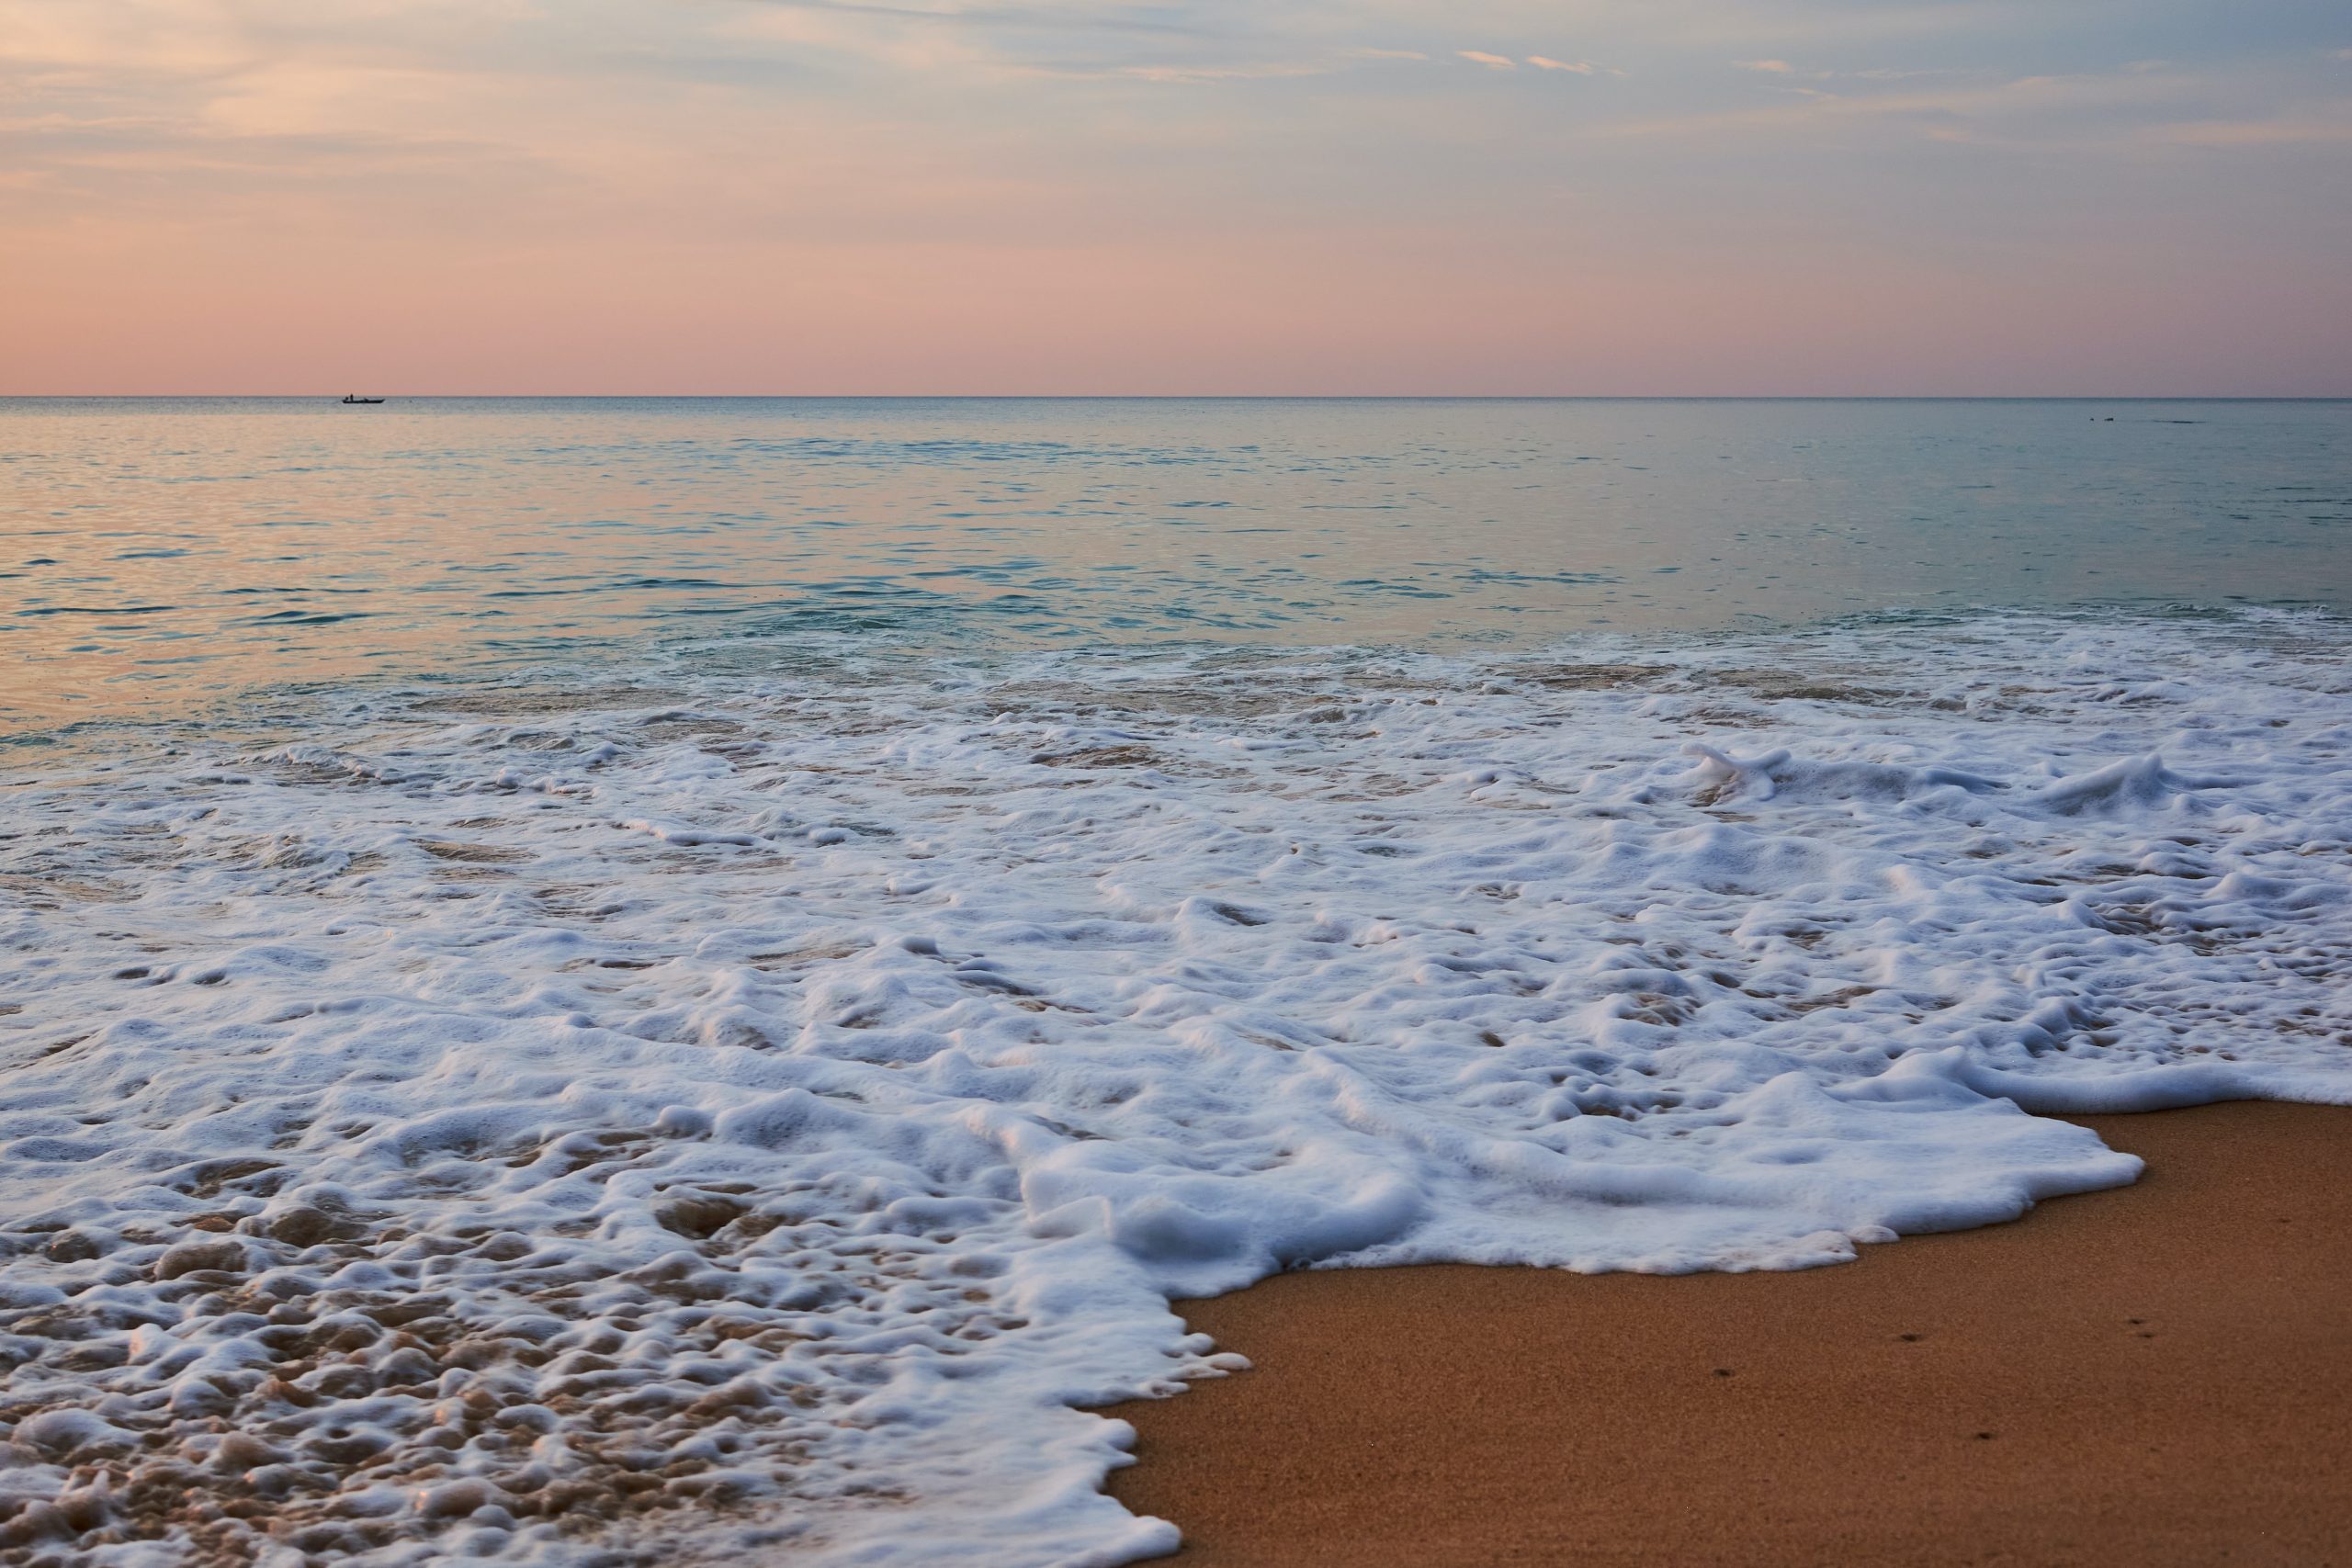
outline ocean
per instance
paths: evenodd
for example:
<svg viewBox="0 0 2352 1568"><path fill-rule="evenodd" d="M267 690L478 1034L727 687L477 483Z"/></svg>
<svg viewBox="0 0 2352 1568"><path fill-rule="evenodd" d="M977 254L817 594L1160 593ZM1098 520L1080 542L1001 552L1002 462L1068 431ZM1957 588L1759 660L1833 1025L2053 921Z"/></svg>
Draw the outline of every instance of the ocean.
<svg viewBox="0 0 2352 1568"><path fill-rule="evenodd" d="M2054 1115L2257 1096L2352 1104L2352 403L392 401L234 400L0 403L0 611L10 675L0 705L0 1313L9 1524L107 1562L438 1559L1115 1564L1176 1544L1098 1490L1127 1432L1083 1408L1238 1369L1168 1306L1292 1268L1448 1260L1656 1271L1810 1267L2135 1177L2139 1163Z"/></svg>
<svg viewBox="0 0 2352 1568"><path fill-rule="evenodd" d="M924 653L1156 646L1526 647L1584 632L1796 628L1842 617L1978 610L2352 605L2352 402L417 400L347 408L328 400L0 400L0 647L17 676L0 691L0 734L206 705L285 686L685 656L697 666L753 669L840 644Z"/></svg>

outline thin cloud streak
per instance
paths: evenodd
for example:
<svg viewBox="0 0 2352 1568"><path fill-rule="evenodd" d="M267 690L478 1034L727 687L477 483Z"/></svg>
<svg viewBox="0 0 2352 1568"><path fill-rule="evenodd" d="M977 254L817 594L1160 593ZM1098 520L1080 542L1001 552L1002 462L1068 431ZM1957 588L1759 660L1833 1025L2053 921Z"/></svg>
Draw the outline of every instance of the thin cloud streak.
<svg viewBox="0 0 2352 1568"><path fill-rule="evenodd" d="M1197 36L1201 29L1153 17L1088 10L910 6L855 0L747 0L751 3L780 9L815 11L839 16L890 21L931 23L971 28L1080 32L1094 31Z"/></svg>

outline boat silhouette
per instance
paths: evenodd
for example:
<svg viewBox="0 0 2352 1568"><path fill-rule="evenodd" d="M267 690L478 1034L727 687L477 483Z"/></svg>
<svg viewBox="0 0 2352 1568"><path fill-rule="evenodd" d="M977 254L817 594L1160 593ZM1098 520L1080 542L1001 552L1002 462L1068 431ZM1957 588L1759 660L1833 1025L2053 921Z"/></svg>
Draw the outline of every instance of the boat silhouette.
<svg viewBox="0 0 2352 1568"><path fill-rule="evenodd" d="M363 397L347 394L340 400L345 404L380 404L386 400L380 397Z"/></svg>

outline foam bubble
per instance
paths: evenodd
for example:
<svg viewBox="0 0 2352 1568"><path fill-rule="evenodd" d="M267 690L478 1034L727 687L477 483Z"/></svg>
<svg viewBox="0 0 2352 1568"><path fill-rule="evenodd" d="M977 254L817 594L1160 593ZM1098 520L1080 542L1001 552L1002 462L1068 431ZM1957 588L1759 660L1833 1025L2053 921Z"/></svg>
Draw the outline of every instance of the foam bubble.
<svg viewBox="0 0 2352 1568"><path fill-rule="evenodd" d="M330 702L299 745L141 737L17 774L0 799L0 1357L7 1365L0 1538L114 1562L347 1553L390 1562L458 1551L557 1563L608 1552L727 1557L781 1544L817 1562L1122 1562L1175 1542L1098 1491L1128 1433L1077 1407L1234 1370L1167 1306L1290 1267L1444 1259L1657 1270L1812 1267L1899 1234L2001 1221L2044 1197L2131 1180L2138 1163L2043 1115L2263 1095L2352 1103L2352 755L2340 629L2323 620L1985 623L1474 659L1149 654L1035 657L898 675L663 680L661 698L494 688L405 708L380 689Z"/></svg>

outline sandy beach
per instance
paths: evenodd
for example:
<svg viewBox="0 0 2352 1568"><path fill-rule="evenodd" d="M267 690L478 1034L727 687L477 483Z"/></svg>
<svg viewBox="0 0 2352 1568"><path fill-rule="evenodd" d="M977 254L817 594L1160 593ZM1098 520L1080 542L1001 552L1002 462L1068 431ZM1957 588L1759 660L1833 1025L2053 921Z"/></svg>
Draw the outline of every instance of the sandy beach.
<svg viewBox="0 0 2352 1568"><path fill-rule="evenodd" d="M1857 1264L1796 1272L1657 1277L1448 1267L1295 1273L1183 1309L1192 1325L1254 1359L1255 1371L1114 1411L1138 1427L1137 1464L1113 1476L1110 1489L1132 1509L1173 1519L1186 1533L1180 1562L1214 1565L1592 1563L2330 1563L2352 1560L2352 1112L2317 1107L2239 1103L2087 1121L2110 1145L2150 1162L2137 1186L2046 1202L2019 1223L1870 1247Z"/></svg>

